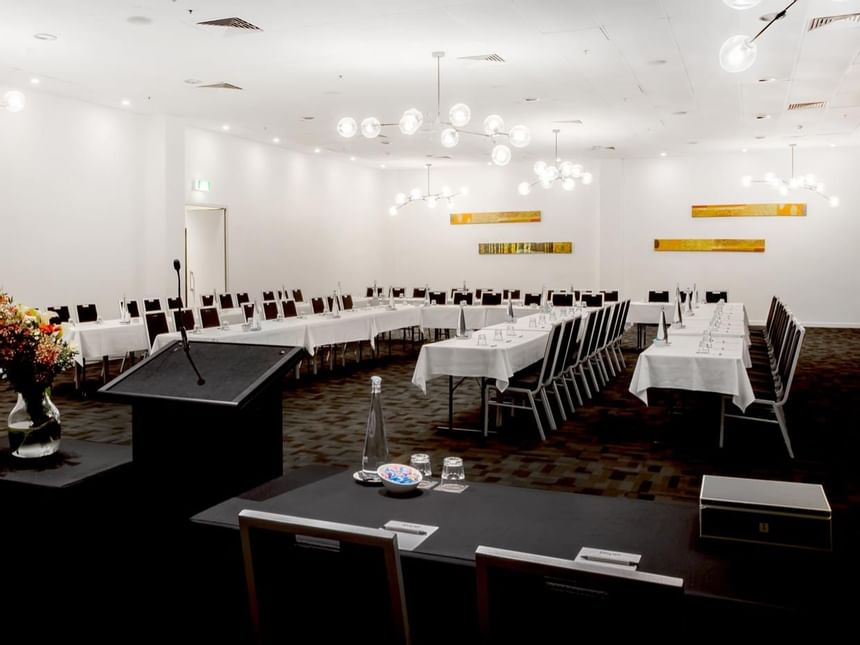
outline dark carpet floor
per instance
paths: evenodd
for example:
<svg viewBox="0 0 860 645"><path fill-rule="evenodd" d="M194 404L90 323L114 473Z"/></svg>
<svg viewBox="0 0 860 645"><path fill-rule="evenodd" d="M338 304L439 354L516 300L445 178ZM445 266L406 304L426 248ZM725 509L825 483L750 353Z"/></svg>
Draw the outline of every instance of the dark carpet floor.
<svg viewBox="0 0 860 645"><path fill-rule="evenodd" d="M853 416L860 402L860 329L808 329L787 410L790 433L797 458L789 460L777 425L728 420L725 450L718 448L719 397L712 395L674 391L652 391L648 408L627 391L636 359L631 332L624 338L627 369L542 443L529 413L524 411L486 440L480 434L454 433L435 429L447 422L447 378L431 381L426 398L410 381L419 347L406 343L383 344L381 358L354 362L312 375L303 369L301 379L288 378L284 384L284 469L319 463L359 468L369 403L370 375L383 377L383 407L392 460L408 462L411 452L429 452L437 475L444 455L458 455L464 458L467 479L563 491L669 501L696 502L703 473L822 483L832 504L856 526L860 499L860 474L857 467L859 441ZM63 375L54 388L53 398L62 413L64 437L127 444L131 439L129 407L103 401L92 390L86 398L75 393L69 376ZM479 386L471 379L458 388L454 400L455 426L480 427ZM0 391L0 410L11 410L15 393Z"/></svg>

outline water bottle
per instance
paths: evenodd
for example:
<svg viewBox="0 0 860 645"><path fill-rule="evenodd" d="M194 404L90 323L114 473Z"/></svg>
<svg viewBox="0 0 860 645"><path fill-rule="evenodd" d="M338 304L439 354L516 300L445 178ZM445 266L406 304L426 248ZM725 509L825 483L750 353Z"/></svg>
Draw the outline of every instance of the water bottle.
<svg viewBox="0 0 860 645"><path fill-rule="evenodd" d="M366 426L365 442L362 457L362 473L367 477L376 477L378 467L389 462L389 453L385 431L381 397L381 377L371 376L371 404Z"/></svg>

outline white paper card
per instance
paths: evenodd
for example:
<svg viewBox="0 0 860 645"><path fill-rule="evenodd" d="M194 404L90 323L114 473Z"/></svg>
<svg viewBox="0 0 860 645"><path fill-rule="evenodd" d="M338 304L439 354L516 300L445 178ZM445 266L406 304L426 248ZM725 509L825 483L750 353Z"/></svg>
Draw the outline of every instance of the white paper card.
<svg viewBox="0 0 860 645"><path fill-rule="evenodd" d="M582 547L576 557L574 561L588 564L592 564L630 570L636 570L641 559L641 554L636 554L586 547Z"/></svg>
<svg viewBox="0 0 860 645"><path fill-rule="evenodd" d="M397 533L399 550L407 551L411 551L416 548L439 528L438 526L426 525L402 521L390 520L383 525L383 528Z"/></svg>

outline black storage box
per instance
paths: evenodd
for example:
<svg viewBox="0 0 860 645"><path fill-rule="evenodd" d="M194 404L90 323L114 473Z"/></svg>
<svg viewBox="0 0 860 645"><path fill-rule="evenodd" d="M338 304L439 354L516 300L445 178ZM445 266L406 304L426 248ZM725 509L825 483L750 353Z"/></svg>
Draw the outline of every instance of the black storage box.
<svg viewBox="0 0 860 645"><path fill-rule="evenodd" d="M704 475L700 495L700 537L749 542L821 550L832 550L831 509L821 485L813 484Z"/></svg>

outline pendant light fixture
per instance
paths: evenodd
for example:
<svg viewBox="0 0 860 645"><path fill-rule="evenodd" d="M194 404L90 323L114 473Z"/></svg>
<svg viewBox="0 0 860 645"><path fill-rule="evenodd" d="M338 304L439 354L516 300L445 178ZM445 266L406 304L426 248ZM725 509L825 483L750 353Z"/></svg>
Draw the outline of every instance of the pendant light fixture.
<svg viewBox="0 0 860 645"><path fill-rule="evenodd" d="M820 182L814 174L796 175L794 163L794 151L796 144L790 144L791 152L791 176L786 179L778 176L772 172L766 172L762 178L754 178L748 175L742 177L741 183L744 187L748 187L755 183L766 183L778 191L781 196L787 196L790 190L801 189L810 191L826 199L831 207L837 207L840 199L834 195L828 195L824 192L825 188L824 184Z"/></svg>
<svg viewBox="0 0 860 645"><path fill-rule="evenodd" d="M774 22L786 16L787 12L798 0L793 0L785 8L775 14L761 30L752 38L742 34L732 36L724 42L719 53L720 66L727 72L736 73L749 69L755 61L757 56L757 46L755 42ZM739 10L746 9L756 5L758 1L724 0L725 4Z"/></svg>
<svg viewBox="0 0 860 645"><path fill-rule="evenodd" d="M417 187L413 188L408 194L404 193L398 193L395 197L395 204L389 208L389 215L397 215L399 209L414 201L425 201L428 208L435 208L438 201L443 201L448 208L453 208L454 203L453 198L460 195L468 195L468 187L462 186L458 192L453 192L449 186L443 186L440 192L436 193L432 192L430 186L430 169L433 164L425 163L427 179L426 192Z"/></svg>
<svg viewBox="0 0 860 645"><path fill-rule="evenodd" d="M398 122L383 122L373 116L366 117L360 123L354 118L349 116L341 118L337 125L337 131L342 137L351 138L359 133L366 138L371 139L378 137L384 127L398 126L401 133L410 136L416 134L424 126L438 136L443 147L452 148L458 145L461 134L465 134L486 137L492 144L491 159L494 164L503 166L508 164L513 156L509 145L519 148L527 146L531 140L530 130L525 125L516 125L505 131L504 119L497 114L488 115L482 122L482 131L469 130L465 129L471 121L472 117L471 109L464 103L456 103L449 110L445 121L441 114L441 75L440 62L445 52L432 52L437 64L437 91L436 114L425 121L425 115L418 109L413 107L405 111Z"/></svg>
<svg viewBox="0 0 860 645"><path fill-rule="evenodd" d="M518 186L518 192L522 195L529 195L534 185L540 183L545 189L549 189L558 180L564 189L570 191L575 189L577 178L584 186L592 183L593 177L590 172L584 171L582 164L575 164L569 161L562 161L558 154L558 139L559 129L554 129L555 139L555 153L554 160L550 165L543 161L538 161L534 164L533 169L537 179L531 182L523 181Z"/></svg>
<svg viewBox="0 0 860 645"><path fill-rule="evenodd" d="M0 102L0 106L9 112L15 113L24 109L26 105L26 100L25 96L22 92L12 89L14 90L9 90L4 93L2 102Z"/></svg>

